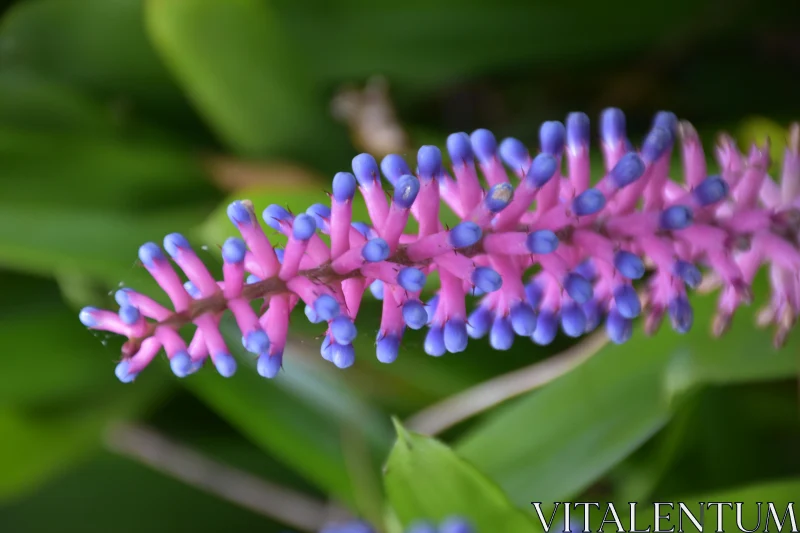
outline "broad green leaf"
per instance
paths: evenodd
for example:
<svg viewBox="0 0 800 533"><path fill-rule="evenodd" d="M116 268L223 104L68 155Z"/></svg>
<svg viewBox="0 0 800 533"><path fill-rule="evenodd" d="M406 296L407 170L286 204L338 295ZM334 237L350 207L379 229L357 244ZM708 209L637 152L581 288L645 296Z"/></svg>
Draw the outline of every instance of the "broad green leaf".
<svg viewBox="0 0 800 533"><path fill-rule="evenodd" d="M91 94L135 105L141 104L168 116L185 115L188 109L182 96L148 41L144 28L142 0L35 0L15 4L6 15L0 28L0 62L6 68L34 72L45 78L75 86Z"/></svg>
<svg viewBox="0 0 800 533"><path fill-rule="evenodd" d="M753 325L752 310L744 309L737 315L731 329L722 339L714 340L708 334L716 296L693 297L695 323L691 333L683 336L673 333L666 324L655 338L646 338L638 327L631 341L622 346L608 345L589 360L545 387L492 413L457 445L456 449L500 484L516 502L557 501L579 493L639 446L664 425L685 393L697 386L783 378L798 372L797 350L800 340L795 334L783 350L773 350L769 332L757 330ZM756 308L768 298L768 289L763 279L759 277L754 286Z"/></svg>
<svg viewBox="0 0 800 533"><path fill-rule="evenodd" d="M160 0L146 0L147 28L154 44L199 111L225 143L243 155L304 154L306 158L327 147L307 142L321 140L322 129L329 127L326 110L314 84L307 65L295 53L293 42L285 37L283 28L270 3L257 0L186 0L179 2Z"/></svg>
<svg viewBox="0 0 800 533"><path fill-rule="evenodd" d="M535 530L531 517L513 505L500 488L478 470L439 441L406 431L399 423L395 421L398 437L384 469L384 481L389 502L400 521L406 527L415 520L424 519L438 522L450 516L457 515L470 519L478 531L529 532Z"/></svg>
<svg viewBox="0 0 800 533"><path fill-rule="evenodd" d="M284 370L275 380L265 380L256 373L254 356L242 353L239 332L233 323L224 322L222 327L230 348L238 354L240 369L234 378L227 380L209 370L188 378L185 383L194 393L259 446L294 469L311 482L351 504L358 504L355 494L357 479L353 478L348 461L354 457L373 470L389 448L390 434L385 419L355 390L348 386L346 374L336 369L323 368L317 361L318 350L314 349L314 359L309 360L309 353L300 353L298 348L287 347L284 356ZM345 447L352 439L361 450L354 456Z"/></svg>
<svg viewBox="0 0 800 533"><path fill-rule="evenodd" d="M103 395L86 395L90 403L77 405L74 410L63 412L59 410L51 414L7 406L0 408L0 457L0 499L18 497L35 488L53 476L61 472L100 447L104 431L110 423L139 414L162 389L164 381L154 376L135 387L124 388L120 383L111 393L107 388ZM115 379L110 375L109 382Z"/></svg>

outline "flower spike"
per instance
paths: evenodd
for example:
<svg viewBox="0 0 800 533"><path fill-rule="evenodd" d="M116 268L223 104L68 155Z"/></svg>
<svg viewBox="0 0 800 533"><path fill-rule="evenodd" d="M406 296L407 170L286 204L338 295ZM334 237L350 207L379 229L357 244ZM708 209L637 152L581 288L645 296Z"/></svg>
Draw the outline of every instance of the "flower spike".
<svg viewBox="0 0 800 533"><path fill-rule="evenodd" d="M356 318L365 294L382 301L382 319L374 343L377 359L389 364L402 354L405 329L427 329L423 351L434 357L465 350L469 340L485 337L495 350L508 350L517 340L549 345L559 333L576 338L603 325L611 341L621 344L631 338L634 320L643 318L645 332L654 333L665 319L679 335L690 330L694 316L686 291L701 286L704 271L713 271L722 288L712 334L721 335L737 309L752 299L751 283L760 267L767 265L772 292L769 304L757 314L759 326L775 325L774 345L783 344L800 313L800 124L791 126L779 181L768 176L769 150L761 145L742 153L729 137L722 137L716 153L721 174L707 176L705 156L695 128L668 112L659 112L643 141L630 142L623 111L607 108L599 119L600 144L606 175L589 187L589 117L578 112L540 126L538 152L511 138L500 141L488 130L451 134L445 143L449 164L437 146L422 146L413 161L389 154L379 163L367 153L354 157L351 171L334 175L329 205L316 203L297 216L276 205L265 207L262 220L288 238L284 249L276 249L260 226L252 203L246 200L232 202L226 213L241 237L231 237L221 246L223 280L216 280L181 234L167 234L162 246L148 242L139 249L139 260L170 298L172 310L127 287L116 292L118 312L85 307L78 317L86 327L128 337L115 372L120 381L132 382L163 348L175 376L190 376L209 360L223 377L233 375L238 365L218 328L222 315L229 310L241 332L242 347L254 357L258 374L270 379L280 374L292 309L303 304L308 321L321 326L321 356L341 369L354 365L359 337ZM367 223L354 221L352 206L359 191L371 218ZM682 154L682 180L669 180L672 150ZM433 272L439 275L440 287L427 302L421 296ZM461 221L449 228L440 221L439 211L449 207ZM179 332L186 326L195 328L188 345ZM418 223L418 232L407 229L412 218Z"/></svg>

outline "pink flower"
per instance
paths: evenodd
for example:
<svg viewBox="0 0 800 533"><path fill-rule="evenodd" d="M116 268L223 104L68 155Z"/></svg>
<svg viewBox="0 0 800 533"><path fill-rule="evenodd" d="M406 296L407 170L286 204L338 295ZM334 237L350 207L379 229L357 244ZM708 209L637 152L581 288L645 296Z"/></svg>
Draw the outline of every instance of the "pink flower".
<svg viewBox="0 0 800 533"><path fill-rule="evenodd" d="M532 156L519 140L507 139L499 144L488 130L452 134L447 140L451 168L444 167L440 150L430 145L419 149L415 173L399 155L388 155L380 165L367 153L353 158L352 171L334 176L330 205L317 204L297 216L274 204L263 211L264 222L289 238L284 250L275 249L259 225L253 206L247 200L231 203L227 214L242 236L228 239L222 246L223 280L215 280L181 235L167 235L162 248L150 242L139 248L139 259L171 299L172 311L132 289L117 292L118 312L85 308L79 316L86 326L128 336L116 374L124 382L132 381L163 348L177 377L187 376L210 359L222 376L232 376L237 366L217 326L224 312L230 311L240 328L244 349L258 356L258 373L271 379L280 371L292 309L302 301L309 321L328 324L320 354L342 369L354 364L357 313L367 289L383 302L376 357L388 364L396 359L405 329L429 327L423 348L432 357L465 350L469 339L487 336L493 349L508 350L518 336L548 345L559 331L576 338L604 323L610 339L619 344L630 338L633 320L644 313L646 331L654 333L666 314L676 332L687 333L694 321L686 290L701 284L701 268L713 271L723 287L713 333L722 334L738 306L751 301L750 285L760 265L768 264L772 286L771 305L759 313L760 324L776 323L775 344L782 345L800 310L798 231L800 224L800 126L792 126L779 184L768 175L768 149L754 146L744 155L725 137L716 152L722 175L708 176L703 148L693 127L665 111L657 114L652 128L637 151L627 138L623 112L610 108L601 115L600 136L606 175L590 188L589 118L581 113L570 113L565 124L547 121L540 129L540 152ZM683 181L669 180L671 150L678 139L683 162ZM352 201L358 190L366 203L371 224L352 221ZM436 271L442 284L434 297L425 303L419 299L429 273ZM462 221L450 229L440 222L440 208L452 210ZM194 337L187 346L178 330L193 323ZM410 216L419 223L416 234L406 230ZM394 188L388 200L380 175ZM642 299L633 284L641 278L645 291ZM477 295L481 298L469 313L467 302ZM184 283L172 265L176 264L189 281ZM329 246L319 235L329 234ZM257 313L250 304L262 303Z"/></svg>

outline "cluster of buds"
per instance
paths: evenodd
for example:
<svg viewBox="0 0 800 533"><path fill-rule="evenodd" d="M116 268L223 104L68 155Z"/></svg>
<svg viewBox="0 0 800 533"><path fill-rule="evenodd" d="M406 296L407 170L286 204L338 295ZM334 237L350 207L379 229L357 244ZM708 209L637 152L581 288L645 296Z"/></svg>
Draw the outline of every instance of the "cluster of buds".
<svg viewBox="0 0 800 533"><path fill-rule="evenodd" d="M404 533L475 533L475 530L468 520L458 517L451 517L441 522L438 526L428 521L419 521L409 526ZM321 530L320 533L375 533L374 529L363 521L356 521L347 523L328 525Z"/></svg>
<svg viewBox="0 0 800 533"><path fill-rule="evenodd" d="M244 348L256 356L259 375L272 378L280 371L292 309L301 301L310 322L327 324L320 355L342 369L354 364L355 318L367 292L382 300L382 316L376 342L377 358L386 364L396 360L405 329L427 329L423 350L432 357L465 350L469 339L486 337L495 350L508 350L519 336L543 346L553 341L559 331L576 338L603 324L611 341L622 344L632 336L632 321L643 314L646 332L653 333L667 315L675 332L686 333L694 321L686 290L700 286L704 271L713 273L721 290L713 334L722 335L737 308L751 300L751 283L761 265L768 264L772 290L771 304L759 314L759 323L776 325L775 344L782 345L800 310L800 252L797 245L800 222L800 127L792 125L779 182L768 176L769 146L755 146L741 153L731 138L723 137L715 151L721 173L709 176L701 143L694 128L667 112L657 113L652 128L637 149L628 139L623 112L607 108L600 117L600 145L606 171L593 186L590 177L589 117L572 112L564 122L546 122L540 127L540 151L532 156L519 140L508 138L498 144L489 130L451 134L446 141L451 165L446 169L439 148L425 145L418 151L415 171L400 155L387 155L380 164L366 153L352 159L352 173L340 172L333 179L329 205L317 204L296 215L277 205L268 206L261 217L269 227L289 238L283 250L275 248L264 232L249 201L235 201L226 212L242 238L229 238L222 246L223 280L215 280L181 234L167 235L162 248L150 242L139 249L140 261L171 299L173 311L140 293L125 288L116 293L119 312L85 308L79 315L85 326L128 336L116 374L124 382L132 381L163 347L175 375L185 377L210 360L222 376L232 376L237 366L218 328L221 317L229 310L240 328ZM354 221L352 208L356 191L364 198L370 223ZM683 176L681 181L670 180L670 163L674 146L681 151ZM430 300L420 300L428 277L438 273L439 289ZM448 229L440 220L440 210L445 205L462 221ZM192 323L196 328L188 346L178 330ZM174 269L167 256L185 273L186 282ZM416 230L408 231L411 217L416 220ZM392 189L387 195L380 175Z"/></svg>

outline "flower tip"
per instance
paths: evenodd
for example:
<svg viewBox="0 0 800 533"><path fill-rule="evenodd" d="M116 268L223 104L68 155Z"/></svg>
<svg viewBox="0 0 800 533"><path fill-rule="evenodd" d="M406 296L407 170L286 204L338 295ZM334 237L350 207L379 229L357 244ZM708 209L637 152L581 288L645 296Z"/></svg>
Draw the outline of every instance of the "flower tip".
<svg viewBox="0 0 800 533"><path fill-rule="evenodd" d="M567 116L566 123L566 141L568 146L573 150L584 149L588 147L590 139L590 120L587 114L580 112L572 112Z"/></svg>
<svg viewBox="0 0 800 533"><path fill-rule="evenodd" d="M646 164L651 164L657 160L668 151L672 144L672 134L666 129L656 125L648 134L645 139L641 148L641 156Z"/></svg>
<svg viewBox="0 0 800 533"><path fill-rule="evenodd" d="M613 295L617 311L625 318L629 319L633 319L639 316L641 312L641 303L638 295L635 289L630 285L621 285L615 289Z"/></svg>
<svg viewBox="0 0 800 533"><path fill-rule="evenodd" d="M97 325L96 314L99 311L93 307L84 307L79 313L79 319L82 324L87 327L91 328Z"/></svg>
<svg viewBox="0 0 800 533"><path fill-rule="evenodd" d="M487 163L495 156L497 149L497 143L495 137L492 132L486 129L478 129L473 132L470 137L471 146L473 151L481 163Z"/></svg>
<svg viewBox="0 0 800 533"><path fill-rule="evenodd" d="M363 153L356 156L352 161L353 174L361 187L369 188L379 181L379 170L378 165L375 159L371 154Z"/></svg>
<svg viewBox="0 0 800 533"><path fill-rule="evenodd" d="M498 272L489 267L477 267L473 272L471 280L473 284L485 293L491 293L499 290L502 286L502 278Z"/></svg>
<svg viewBox="0 0 800 533"><path fill-rule="evenodd" d="M538 230L528 234L526 241L526 246L529 251L534 254L538 254L542 255L552 253L558 248L559 240L555 233L550 230Z"/></svg>
<svg viewBox="0 0 800 533"><path fill-rule="evenodd" d="M535 332L537 316L533 308L523 302L515 305L510 309L509 317L512 328L517 335L525 337L530 337Z"/></svg>
<svg viewBox="0 0 800 533"><path fill-rule="evenodd" d="M339 315L340 311L340 306L334 297L327 294L322 294L314 301L313 308L318 318L323 321L329 321Z"/></svg>
<svg viewBox="0 0 800 533"><path fill-rule="evenodd" d="M378 360L383 363L388 364L392 363L397 359L399 352L399 339L393 335L379 335L376 345L376 355Z"/></svg>
<svg viewBox="0 0 800 533"><path fill-rule="evenodd" d="M593 294L593 287L590 281L586 280L583 276L573 272L569 272L566 276L563 283L567 294L577 303L581 304L592 298Z"/></svg>
<svg viewBox="0 0 800 533"><path fill-rule="evenodd" d="M569 302L562 306L560 315L561 321L561 330L568 336L574 338L579 337L585 333L587 329L587 317L582 307L573 302Z"/></svg>
<svg viewBox="0 0 800 533"><path fill-rule="evenodd" d="M154 267L156 262L166 259L161 249L155 243L149 242L141 246L138 253L139 259L144 265L145 267L150 268Z"/></svg>
<svg viewBox="0 0 800 533"><path fill-rule="evenodd" d="M526 166L530 158L529 152L528 151L522 142L515 138L506 138L500 144L498 152L500 157L507 166L515 170L519 170Z"/></svg>
<svg viewBox="0 0 800 533"><path fill-rule="evenodd" d="M689 122L684 120L679 122L677 131L680 138L684 143L690 143L699 142L699 137L697 132L693 125Z"/></svg>
<svg viewBox="0 0 800 533"><path fill-rule="evenodd" d="M375 238L368 241L362 248L362 257L369 262L378 262L386 260L390 254L390 248L387 242L381 238Z"/></svg>
<svg viewBox="0 0 800 533"><path fill-rule="evenodd" d="M637 255L625 250L619 250L614 257L614 265L621 275L628 279L637 280L643 277L646 269L643 261Z"/></svg>
<svg viewBox="0 0 800 533"><path fill-rule="evenodd" d="M469 135L463 132L460 132L449 135L446 142L446 146L451 160L454 165L466 165L473 162L474 158L470 137Z"/></svg>
<svg viewBox="0 0 800 533"><path fill-rule="evenodd" d="M357 185L355 176L353 174L346 172L339 172L334 177L332 183L332 194L335 201L342 203L353 199Z"/></svg>
<svg viewBox="0 0 800 533"><path fill-rule="evenodd" d="M617 309L612 309L608 315L606 323L606 331L609 338L614 344L623 344L629 340L632 336L633 329L631 320L622 316Z"/></svg>
<svg viewBox="0 0 800 533"><path fill-rule="evenodd" d="M600 129L601 137L604 143L609 145L616 144L626 141L626 119L624 113L619 108L608 108L601 112L600 123Z"/></svg>
<svg viewBox="0 0 800 533"><path fill-rule="evenodd" d="M426 282L426 275L419 269L412 267L408 267L401 269L397 276L397 283L404 289L411 292L418 292L422 290Z"/></svg>
<svg viewBox="0 0 800 533"><path fill-rule="evenodd" d="M339 315L330 322L330 332L335 342L344 345L351 344L357 336L357 328L351 319L344 315Z"/></svg>
<svg viewBox="0 0 800 533"><path fill-rule="evenodd" d="M181 351L173 355L173 356L170 360L170 367L174 375L179 378L183 378L192 373L193 363L189 355L186 351Z"/></svg>
<svg viewBox="0 0 800 533"><path fill-rule="evenodd" d="M118 305L122 306L130 304L130 294L132 290L128 288L121 288L115 292L114 298Z"/></svg>
<svg viewBox="0 0 800 533"><path fill-rule="evenodd" d="M540 144L542 152L557 156L563 152L566 133L564 125L558 121L549 121L543 123L540 128Z"/></svg>
<svg viewBox="0 0 800 533"><path fill-rule="evenodd" d="M676 297L669 302L668 311L673 330L681 334L685 334L689 332L693 324L693 310L688 300L684 297Z"/></svg>
<svg viewBox="0 0 800 533"><path fill-rule="evenodd" d="M423 328L428 322L428 314L423 304L417 300L408 300L403 304L402 313L404 321L409 328L416 330Z"/></svg>
<svg viewBox="0 0 800 533"><path fill-rule="evenodd" d="M137 376L137 373L132 373L129 371L130 367L130 363L128 360L124 360L116 365L115 370L115 374L118 379L123 383L130 383L134 381Z"/></svg>
<svg viewBox="0 0 800 533"><path fill-rule="evenodd" d="M693 221L693 213L689 207L682 205L674 205L663 210L660 216L660 225L663 230L680 230L689 227Z"/></svg>
<svg viewBox="0 0 800 533"><path fill-rule="evenodd" d="M643 160L634 152L630 152L623 156L609 173L609 177L617 188L622 188L627 186L639 179L645 173L645 165Z"/></svg>
<svg viewBox="0 0 800 533"><path fill-rule="evenodd" d="M498 213L508 206L513 198L514 190L510 183L504 182L493 185L488 191L484 200L484 203L487 209L492 213Z"/></svg>
<svg viewBox="0 0 800 533"><path fill-rule="evenodd" d="M187 281L183 283L184 290L194 299L200 299L202 296L202 294L198 287L191 281Z"/></svg>
<svg viewBox="0 0 800 533"><path fill-rule="evenodd" d="M444 333L441 327L433 324L429 329L426 335L423 346L425 353L434 357L439 357L444 355L447 352L444 341Z"/></svg>
<svg viewBox="0 0 800 533"><path fill-rule="evenodd" d="M282 354L281 352L273 354L261 354L257 360L257 371L260 376L268 379L272 379L276 377L282 368Z"/></svg>
<svg viewBox="0 0 800 533"><path fill-rule="evenodd" d="M467 322L467 332L470 337L475 339L479 339L485 336L489 331L492 325L494 317L494 314L492 310L486 306L482 305L478 305L475 309L469 316Z"/></svg>
<svg viewBox="0 0 800 533"><path fill-rule="evenodd" d="M266 353L270 345L270 341L266 333L262 330L256 330L248 333L243 337L242 342L244 348L249 352L257 355Z"/></svg>
<svg viewBox="0 0 800 533"><path fill-rule="evenodd" d="M163 241L163 247L172 258L177 257L180 250L190 250L191 247L187 239L179 233L171 233L166 236Z"/></svg>
<svg viewBox="0 0 800 533"><path fill-rule="evenodd" d="M464 351L467 347L469 338L467 334L466 325L464 321L456 319L451 319L446 322L443 329L443 337L445 348L449 353L459 353Z"/></svg>
<svg viewBox="0 0 800 533"><path fill-rule="evenodd" d="M253 216L252 207L248 201L240 201L238 200L231 203L227 208L227 214L229 218L234 225L247 225L253 222Z"/></svg>
<svg viewBox="0 0 800 533"><path fill-rule="evenodd" d="M384 296L384 283L380 280L376 280L371 283L369 287L371 293L376 300L383 300Z"/></svg>
<svg viewBox="0 0 800 533"><path fill-rule="evenodd" d="M353 365L355 361L355 352L353 346L350 344L343 345L338 343L333 343L331 346L331 358L334 365L341 369L346 369Z"/></svg>
<svg viewBox="0 0 800 533"><path fill-rule="evenodd" d="M222 254L223 260L227 263L238 264L243 262L246 254L246 248L245 244L240 238L230 237L224 243L222 247Z"/></svg>
<svg viewBox="0 0 800 533"><path fill-rule="evenodd" d="M605 207L606 199L602 192L596 189L587 189L574 198L572 202L572 210L575 215L580 216L587 216L595 214Z"/></svg>
<svg viewBox="0 0 800 533"><path fill-rule="evenodd" d="M269 227L277 231L281 231L281 222L291 221L292 217L290 213L286 209L279 205L275 204L271 204L265 208L262 214L262 218Z"/></svg>
<svg viewBox="0 0 800 533"><path fill-rule="evenodd" d="M411 170L403 157L396 154L389 154L384 157L381 163L381 170L383 174L393 186L401 176L411 174Z"/></svg>
<svg viewBox="0 0 800 533"><path fill-rule="evenodd" d="M292 229L292 235L294 239L301 241L309 240L316 232L317 226L314 217L304 213L294 218Z"/></svg>
<svg viewBox="0 0 800 533"><path fill-rule="evenodd" d="M539 314L537 318L536 328L531 338L534 343L541 346L546 346L552 343L557 334L558 328L558 322L557 318L553 312L547 310L543 310Z"/></svg>
<svg viewBox="0 0 800 533"><path fill-rule="evenodd" d="M450 244L455 248L462 248L471 246L478 242L482 236L482 230L475 222L465 221L458 224L451 229L449 235Z"/></svg>
<svg viewBox="0 0 800 533"><path fill-rule="evenodd" d="M674 141L679 129L679 123L677 117L674 113L666 111L659 111L654 118L652 126L655 127L659 127L665 129L670 135L672 141Z"/></svg>
<svg viewBox="0 0 800 533"><path fill-rule="evenodd" d="M402 175L396 182L393 197L393 202L400 207L404 209L409 209L416 199L420 189L420 182L416 177L410 174Z"/></svg>
<svg viewBox="0 0 800 533"><path fill-rule="evenodd" d="M419 175L421 179L433 179L440 175L442 171L442 154L438 147L431 145L425 145L419 148L417 155L417 160Z"/></svg>
<svg viewBox="0 0 800 533"><path fill-rule="evenodd" d="M322 229L323 231L327 231L331 214L331 208L327 205L318 203L316 204L312 204L306 211L307 214L313 217L318 228Z"/></svg>
<svg viewBox="0 0 800 533"><path fill-rule="evenodd" d="M551 153L541 153L535 157L527 173L526 178L533 186L538 188L544 186L555 174L558 169L558 161Z"/></svg>
<svg viewBox="0 0 800 533"><path fill-rule="evenodd" d="M223 377L228 378L233 376L237 369L237 365L236 361L232 355L225 353L219 353L214 359L214 364L219 374Z"/></svg>
<svg viewBox="0 0 800 533"><path fill-rule="evenodd" d="M118 314L122 322L128 325L132 325L136 323L139 319L141 315L139 311L135 306L125 305L120 307Z"/></svg>
<svg viewBox="0 0 800 533"><path fill-rule="evenodd" d="M698 186L693 189L692 194L696 201L702 206L706 206L714 204L725 198L729 192L729 187L726 181L722 179L718 174L714 176L710 176L703 180Z"/></svg>

